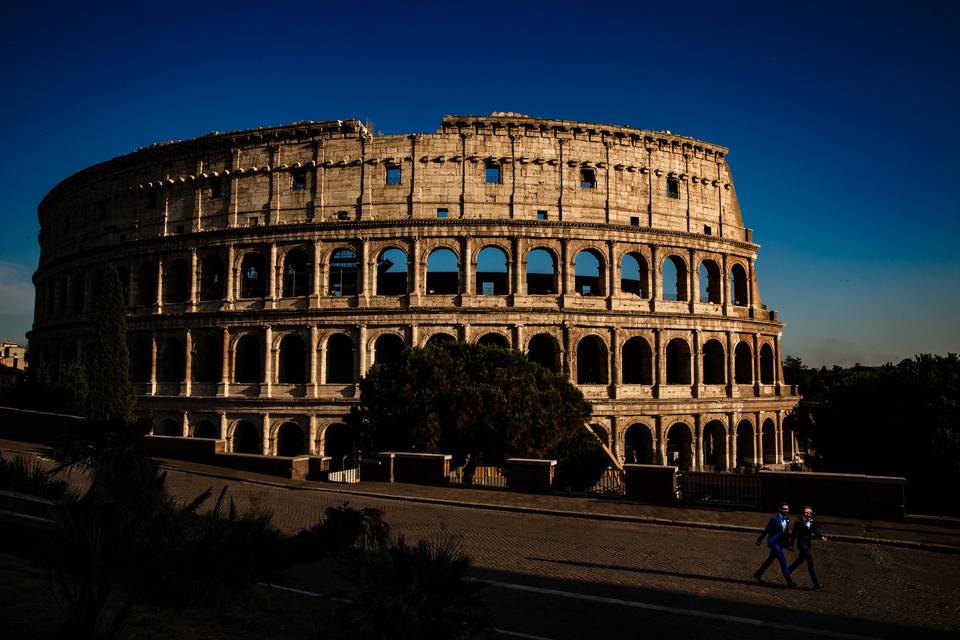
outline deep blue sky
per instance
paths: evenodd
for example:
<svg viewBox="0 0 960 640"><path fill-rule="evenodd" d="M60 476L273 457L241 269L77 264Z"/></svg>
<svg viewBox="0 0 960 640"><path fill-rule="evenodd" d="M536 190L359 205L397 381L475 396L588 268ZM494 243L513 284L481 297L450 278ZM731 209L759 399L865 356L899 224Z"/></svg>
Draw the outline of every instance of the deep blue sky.
<svg viewBox="0 0 960 640"><path fill-rule="evenodd" d="M53 185L79 169L158 141L293 121L360 118L384 133L435 131L442 114L503 111L669 130L727 146L744 216L761 246L758 268L763 300L785 320L784 351L813 364L881 363L925 352L960 351L960 189L958 114L960 110L960 13L953 2L659 3L454 3L237 2L226 3L76 3L10 4L0 24L0 225L0 336L22 340L32 318L32 273L38 261L36 205Z"/></svg>

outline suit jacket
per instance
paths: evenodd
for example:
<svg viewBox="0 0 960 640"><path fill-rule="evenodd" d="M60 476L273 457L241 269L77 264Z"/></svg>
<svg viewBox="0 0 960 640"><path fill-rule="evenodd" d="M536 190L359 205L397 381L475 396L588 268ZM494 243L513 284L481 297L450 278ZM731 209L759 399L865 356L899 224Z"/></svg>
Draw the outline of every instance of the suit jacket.
<svg viewBox="0 0 960 640"><path fill-rule="evenodd" d="M809 548L813 539L822 539L822 534L818 526L815 521L811 521L811 526L808 528L801 517L794 525L792 533L791 542L796 544L798 547Z"/></svg>
<svg viewBox="0 0 960 640"><path fill-rule="evenodd" d="M787 547L790 543L790 523L787 517L785 525L781 525L781 516L775 513L769 520L765 528L761 533L757 540L758 544L766 537L768 546L772 546L776 544Z"/></svg>

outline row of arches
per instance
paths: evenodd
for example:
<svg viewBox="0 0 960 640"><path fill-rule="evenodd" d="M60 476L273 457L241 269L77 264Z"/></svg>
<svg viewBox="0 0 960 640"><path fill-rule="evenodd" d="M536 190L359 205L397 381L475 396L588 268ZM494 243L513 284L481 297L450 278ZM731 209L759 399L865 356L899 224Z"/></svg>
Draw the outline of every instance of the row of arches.
<svg viewBox="0 0 960 640"><path fill-rule="evenodd" d="M158 340L147 334L131 334L131 379L136 382L185 382L188 377L193 382L265 383L268 369L271 373L270 382L282 384L304 384L312 382L311 359L320 353L323 366L318 372L324 384L351 384L361 374L354 337L345 333L332 333L316 345L316 350L310 347L311 340L298 330L279 335L270 348L270 353L265 353L264 338L260 333L244 332L226 339L221 335L199 332L190 336L190 352L181 336L168 335ZM650 343L643 336L633 336L622 344L619 356L619 371L614 371L614 384L651 385L658 383L658 367ZM610 385L611 362L606 341L600 335L588 334L575 342L575 383L583 385ZM743 339L735 345L732 367L734 384L774 384L776 380L774 353L768 342L759 347L759 378L755 378L754 348ZM689 340L674 337L664 346L662 383L670 385L694 384L693 361ZM724 346L718 339L710 339L703 343L700 383L707 385L727 385L729 367ZM548 333L532 335L525 346L530 360L556 372L562 371L562 349L556 337ZM374 340L371 363L397 361L406 343L401 334L383 333ZM501 332L488 332L477 338L476 343L511 348L510 340ZM424 344L457 340L451 333L435 333ZM277 357L268 359L275 349Z"/></svg>

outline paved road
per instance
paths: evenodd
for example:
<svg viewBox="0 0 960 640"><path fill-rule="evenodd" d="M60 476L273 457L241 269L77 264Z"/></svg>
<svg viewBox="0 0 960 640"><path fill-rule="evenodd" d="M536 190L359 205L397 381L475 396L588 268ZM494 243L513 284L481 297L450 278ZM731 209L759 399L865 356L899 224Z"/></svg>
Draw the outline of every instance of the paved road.
<svg viewBox="0 0 960 640"><path fill-rule="evenodd" d="M349 501L353 506L381 508L394 530L411 538L454 537L474 560L474 577L491 583L486 592L498 628L517 634L560 640L615 634L619 637L661 637L667 634L701 638L918 637L955 637L960 631L960 601L955 596L960 583L960 555L869 544L827 543L817 547L818 569L826 590L811 591L806 573L797 577L801 590L785 590L775 569L768 571L768 585L757 585L749 576L766 555L765 548L754 546L755 534L470 509L446 505L421 504L324 491L295 490L233 480L224 480L170 470L167 483L173 493L186 499L211 486L227 484L239 505L269 508L281 528L289 533L316 522L326 507ZM302 570L284 578L286 585L323 593L327 586L319 575Z"/></svg>

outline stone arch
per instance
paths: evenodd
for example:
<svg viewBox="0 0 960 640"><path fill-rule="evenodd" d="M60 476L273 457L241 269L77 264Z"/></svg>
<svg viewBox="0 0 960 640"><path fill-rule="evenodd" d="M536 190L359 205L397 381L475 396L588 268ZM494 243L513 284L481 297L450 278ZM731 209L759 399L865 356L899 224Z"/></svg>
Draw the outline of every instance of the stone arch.
<svg viewBox="0 0 960 640"><path fill-rule="evenodd" d="M449 247L441 246L432 250L427 257L426 282L426 293L440 295L458 294L460 290L460 283L459 278L460 264L459 257L455 251Z"/></svg>
<svg viewBox="0 0 960 640"><path fill-rule="evenodd" d="M587 335L580 340L577 346L577 384L608 384L608 365L607 348L602 338L596 335Z"/></svg>
<svg viewBox="0 0 960 640"><path fill-rule="evenodd" d="M448 333L442 332L438 332L429 336L423 346L439 345L453 343L457 341L456 337Z"/></svg>
<svg viewBox="0 0 960 640"><path fill-rule="evenodd" d="M344 333L334 333L327 339L325 347L325 383L330 384L351 384L355 382L355 372L354 343L352 338Z"/></svg>
<svg viewBox="0 0 960 640"><path fill-rule="evenodd" d="M231 450L235 453L263 454L263 442L260 427L248 420L240 420L233 427L230 439L232 444Z"/></svg>
<svg viewBox="0 0 960 640"><path fill-rule="evenodd" d="M377 295L408 295L409 268L407 254L403 249L395 247L389 247L380 252L377 258L376 273L376 279Z"/></svg>
<svg viewBox="0 0 960 640"><path fill-rule="evenodd" d="M387 365L399 364L402 352L405 346L403 338L396 334L392 333L386 333L377 337L375 342L373 351L374 355L374 363L379 363Z"/></svg>
<svg viewBox="0 0 960 640"><path fill-rule="evenodd" d="M480 336L475 343L479 345L496 346L506 350L510 350L510 339L501 333L492 331Z"/></svg>
<svg viewBox="0 0 960 640"><path fill-rule="evenodd" d="M609 448L611 445L610 435L606 426L599 423L590 423L589 426L590 430L594 433L601 442Z"/></svg>
<svg viewBox="0 0 960 640"><path fill-rule="evenodd" d="M330 463L331 470L336 471L351 468L354 451L353 437L348 426L342 423L334 423L327 426L323 432L323 455L331 458Z"/></svg>
<svg viewBox="0 0 960 640"><path fill-rule="evenodd" d="M575 289L578 294L584 296L605 296L604 276L605 268L605 262L601 253L597 250L588 248L578 252L575 258Z"/></svg>
<svg viewBox="0 0 960 640"><path fill-rule="evenodd" d="M243 383L257 383L262 382L263 357L260 337L250 334L245 334L237 338L234 349L234 382Z"/></svg>
<svg viewBox="0 0 960 640"><path fill-rule="evenodd" d="M153 305L156 301L157 274L155 265L151 262L145 262L140 264L137 270L136 281L136 303L139 305Z"/></svg>
<svg viewBox="0 0 960 640"><path fill-rule="evenodd" d="M666 347L666 384L670 384L687 385L691 384L691 356L689 344L684 338L675 338L670 340Z"/></svg>
<svg viewBox="0 0 960 640"><path fill-rule="evenodd" d="M558 261L556 255L551 249L544 247L536 247L527 253L525 262L526 266L526 294L531 295L553 295L558 293L558 271L557 267Z"/></svg>
<svg viewBox="0 0 960 640"><path fill-rule="evenodd" d="M303 428L295 422L287 421L279 425L276 434L276 455L281 456L297 456L306 455L307 449L307 439Z"/></svg>
<svg viewBox="0 0 960 640"><path fill-rule="evenodd" d="M722 302L722 279L719 265L713 259L705 259L701 261L699 268L699 284L700 292L699 301L702 303L719 304Z"/></svg>
<svg viewBox="0 0 960 640"><path fill-rule="evenodd" d="M286 252L283 259L283 280L282 297L305 297L311 293L311 279L312 263L306 251L301 247L296 247Z"/></svg>
<svg viewBox="0 0 960 640"><path fill-rule="evenodd" d="M205 419L200 419L193 425L192 432L193 437L198 438L219 439L220 437L219 428L212 421Z"/></svg>
<svg viewBox="0 0 960 640"><path fill-rule="evenodd" d="M710 469L719 471L726 470L727 466L727 447L726 428L723 422L719 420L712 420L706 424L703 430L703 447L704 465Z"/></svg>
<svg viewBox="0 0 960 640"><path fill-rule="evenodd" d="M148 333L129 333L128 340L130 359L129 377L132 382L149 382L151 375L152 345L152 336Z"/></svg>
<svg viewBox="0 0 960 640"><path fill-rule="evenodd" d="M289 333L280 339L278 353L278 384L307 384L307 349L305 341L298 333Z"/></svg>
<svg viewBox="0 0 960 640"><path fill-rule="evenodd" d="M684 422L676 422L667 429L665 440L666 465L675 466L684 471L694 470L694 459L693 433L689 425Z"/></svg>
<svg viewBox="0 0 960 640"><path fill-rule="evenodd" d="M766 385L774 384L774 370L775 366L774 361L773 351L769 344L764 343L760 349L760 383Z"/></svg>
<svg viewBox="0 0 960 640"><path fill-rule="evenodd" d="M736 449L737 457L736 466L741 467L748 467L753 465L755 460L754 429L753 424L748 420L744 419L738 423L736 431Z"/></svg>
<svg viewBox="0 0 960 640"><path fill-rule="evenodd" d="M528 343L527 356L530 361L537 363L546 368L554 372L560 372L560 350L556 339L551 335L547 333L541 333L533 336Z"/></svg>
<svg viewBox="0 0 960 640"><path fill-rule="evenodd" d="M753 384L753 365L752 350L749 344L744 341L740 341L735 348L734 364L735 372L735 384Z"/></svg>
<svg viewBox="0 0 960 640"><path fill-rule="evenodd" d="M761 447L763 460L761 461L766 465L772 465L777 463L777 442L776 424L772 418L767 418L762 422L761 433Z"/></svg>
<svg viewBox="0 0 960 640"><path fill-rule="evenodd" d="M184 259L176 258L168 261L164 264L163 297L165 303L182 303L188 300L190 296L190 285L191 279L190 268Z"/></svg>
<svg viewBox="0 0 960 640"><path fill-rule="evenodd" d="M747 276L746 271L742 265L738 264L734 264L731 269L730 275L731 281L731 300L733 305L738 306L747 306L749 303L749 293L747 283Z"/></svg>
<svg viewBox="0 0 960 640"><path fill-rule="evenodd" d="M626 463L635 464L655 464L655 455L653 433L648 425L641 423L634 423L627 428L624 437L624 458Z"/></svg>
<svg viewBox="0 0 960 640"><path fill-rule="evenodd" d="M342 247L334 250L330 253L329 274L329 295L336 297L352 296L357 295L359 275L359 262L354 248Z"/></svg>
<svg viewBox="0 0 960 640"><path fill-rule="evenodd" d="M159 350L157 361L157 380L160 382L183 382L185 379L185 353L183 344L178 338L171 336L164 339Z"/></svg>
<svg viewBox="0 0 960 640"><path fill-rule="evenodd" d="M710 339L703 346L703 383L709 385L721 385L725 383L725 374L726 364L724 350L722 345L717 339Z"/></svg>
<svg viewBox="0 0 960 640"><path fill-rule="evenodd" d="M265 258L259 251L248 251L241 257L240 268L240 298L262 298L266 295L267 283L267 267Z"/></svg>
<svg viewBox="0 0 960 640"><path fill-rule="evenodd" d="M193 337L191 363L192 367L191 378L193 382L208 383L219 382L222 378L222 341L211 334L200 334Z"/></svg>
<svg viewBox="0 0 960 640"><path fill-rule="evenodd" d="M215 254L209 254L202 259L200 266L201 271L200 278L200 287L199 296L200 300L205 301L220 300L224 298L225 292L224 281L225 283L224 265L219 255Z"/></svg>
<svg viewBox="0 0 960 640"><path fill-rule="evenodd" d="M662 282L662 299L667 300L684 301L688 300L687 289L688 276L687 273L687 264L680 256L674 255L665 257L661 264Z"/></svg>
<svg viewBox="0 0 960 640"><path fill-rule="evenodd" d="M622 384L653 385L653 354L648 342L643 337L635 336L623 343L621 360L622 374Z"/></svg>
<svg viewBox="0 0 960 640"><path fill-rule="evenodd" d="M477 254L476 265L476 295L506 295L510 293L509 280L508 253L502 248L496 245L487 245Z"/></svg>
<svg viewBox="0 0 960 640"><path fill-rule="evenodd" d="M167 436L174 436L178 437L182 436L182 423L179 422L171 418L163 418L154 428L154 435Z"/></svg>
<svg viewBox="0 0 960 640"><path fill-rule="evenodd" d="M634 295L644 299L649 298L649 283L648 266L647 261L643 254L636 252L628 252L623 255L621 261L621 292Z"/></svg>

